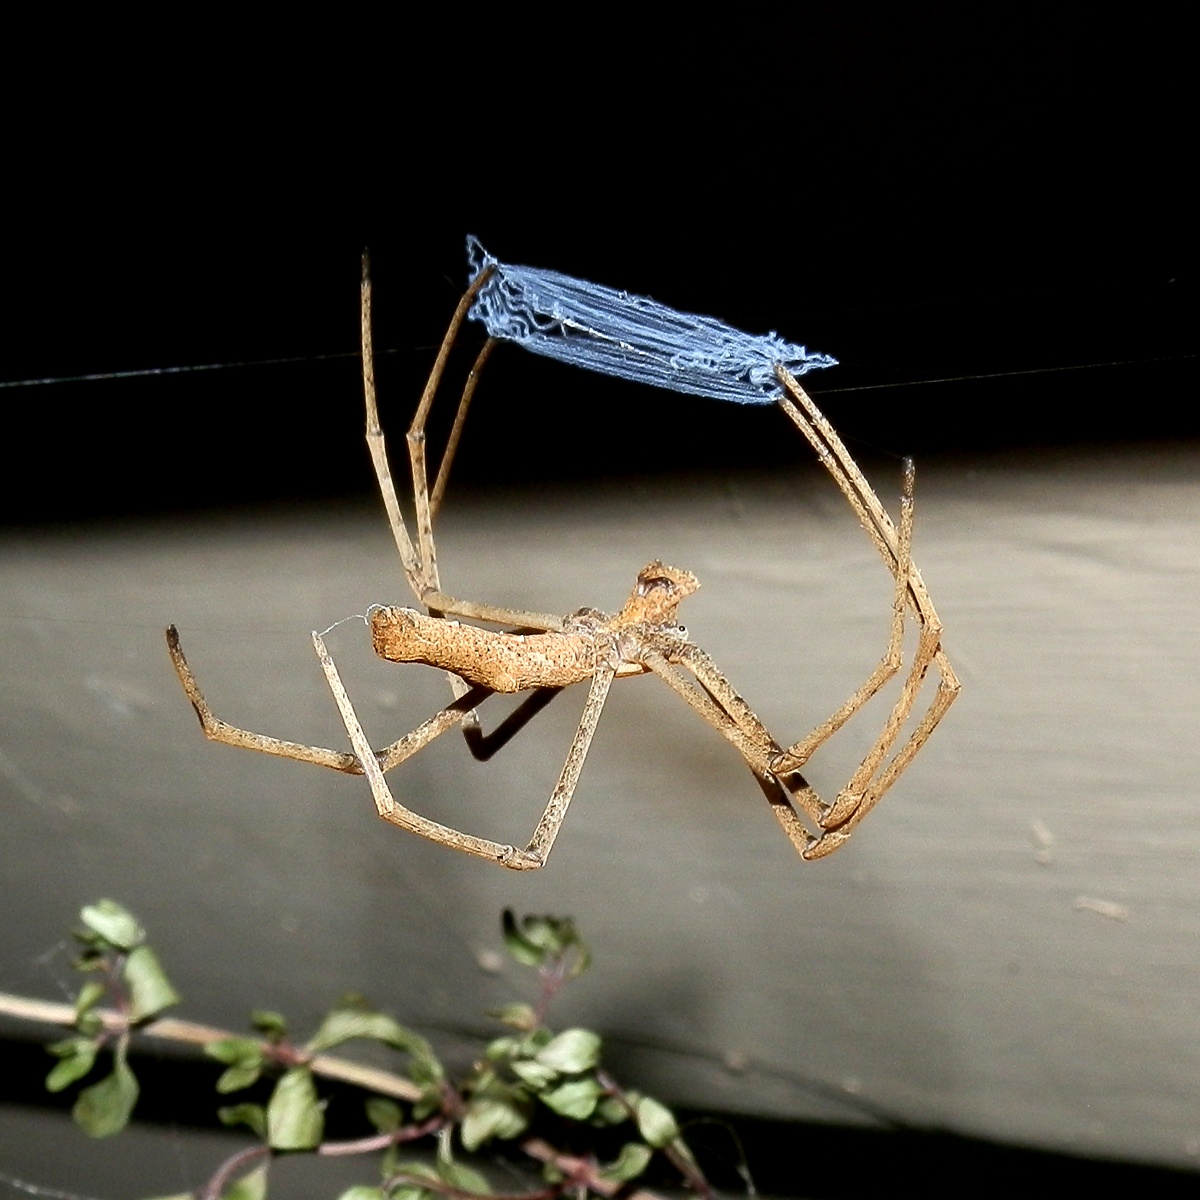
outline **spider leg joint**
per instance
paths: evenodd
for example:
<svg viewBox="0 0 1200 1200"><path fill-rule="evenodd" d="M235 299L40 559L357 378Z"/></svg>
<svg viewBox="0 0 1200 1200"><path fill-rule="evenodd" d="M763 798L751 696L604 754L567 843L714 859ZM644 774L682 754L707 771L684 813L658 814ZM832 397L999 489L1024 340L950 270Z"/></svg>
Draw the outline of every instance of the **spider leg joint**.
<svg viewBox="0 0 1200 1200"><path fill-rule="evenodd" d="M865 797L865 792L848 792L844 791L837 796L835 801L821 819L822 828L831 833L836 832L850 820L862 805Z"/></svg>
<svg viewBox="0 0 1200 1200"><path fill-rule="evenodd" d="M804 860L813 861L823 858L833 853L843 845L850 835L848 831L829 831L811 842L801 853Z"/></svg>
<svg viewBox="0 0 1200 1200"><path fill-rule="evenodd" d="M534 852L519 850L513 846L505 846L496 860L499 864L511 869L522 870L532 870L541 868L545 861L542 855Z"/></svg>

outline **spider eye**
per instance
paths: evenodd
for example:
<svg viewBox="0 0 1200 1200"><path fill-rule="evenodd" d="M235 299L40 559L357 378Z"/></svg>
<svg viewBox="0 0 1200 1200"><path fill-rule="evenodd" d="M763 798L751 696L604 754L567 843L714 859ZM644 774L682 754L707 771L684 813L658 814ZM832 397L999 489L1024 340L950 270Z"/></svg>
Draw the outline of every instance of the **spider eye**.
<svg viewBox="0 0 1200 1200"><path fill-rule="evenodd" d="M652 590L669 586L671 581L663 577L654 577L640 580L638 587L639 595L645 596Z"/></svg>

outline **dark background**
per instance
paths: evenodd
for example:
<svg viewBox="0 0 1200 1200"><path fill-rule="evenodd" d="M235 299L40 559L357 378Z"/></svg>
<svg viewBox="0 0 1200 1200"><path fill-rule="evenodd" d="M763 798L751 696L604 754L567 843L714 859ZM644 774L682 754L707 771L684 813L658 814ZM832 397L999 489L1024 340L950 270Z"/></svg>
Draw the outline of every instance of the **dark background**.
<svg viewBox="0 0 1200 1200"><path fill-rule="evenodd" d="M20 523L353 495L373 490L362 441L357 353L359 251L373 249L384 424L400 437L466 275L463 238L473 231L496 256L611 284L757 332L771 330L838 357L844 366L809 377L814 393L857 452L917 453L1196 436L1194 188L1188 176L1195 98L1182 28L1141 11L1121 24L1098 15L933 3L922 5L794 5L785 21L742 12L731 25L654 28L614 14L532 14L487 26L452 12L392 40L379 31L206 30L147 59L58 54L35 102L26 97L9 151L11 215L0 282L5 308L0 380L24 380L165 367L300 360L167 376L3 389L8 447L0 520ZM456 473L457 487L615 476L774 461L776 416L658 392L568 370L506 347L492 360ZM74 101L64 111L42 101L67 87Z"/></svg>

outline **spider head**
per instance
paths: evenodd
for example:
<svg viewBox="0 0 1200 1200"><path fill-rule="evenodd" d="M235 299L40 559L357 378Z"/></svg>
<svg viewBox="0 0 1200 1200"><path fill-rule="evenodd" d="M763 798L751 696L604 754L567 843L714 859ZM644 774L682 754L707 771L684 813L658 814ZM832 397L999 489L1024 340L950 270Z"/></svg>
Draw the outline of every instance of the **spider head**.
<svg viewBox="0 0 1200 1200"><path fill-rule="evenodd" d="M691 572L655 561L647 565L638 575L635 587L619 616L620 623L677 624L676 610L680 602L701 587L698 579Z"/></svg>

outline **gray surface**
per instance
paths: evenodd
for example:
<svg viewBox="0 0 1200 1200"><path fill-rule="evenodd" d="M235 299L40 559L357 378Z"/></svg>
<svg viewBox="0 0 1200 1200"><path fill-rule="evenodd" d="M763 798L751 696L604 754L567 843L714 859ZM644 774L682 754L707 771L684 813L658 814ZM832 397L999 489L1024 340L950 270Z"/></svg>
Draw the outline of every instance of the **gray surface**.
<svg viewBox="0 0 1200 1200"><path fill-rule="evenodd" d="M238 1027L252 1004L280 1008L301 1026L352 987L462 1054L484 1011L527 986L519 969L486 970L501 907L575 914L597 954L594 972L562 999L557 1020L590 1022L610 1034L620 1073L671 1100L747 1112L859 1122L874 1114L1071 1151L1195 1166L1200 1158L1199 930L1200 485L1194 452L1145 450L1079 459L928 466L918 474L917 553L965 691L927 749L842 853L814 866L798 861L734 753L653 679L616 685L569 818L547 869L515 875L422 842L378 822L363 781L205 743L168 665L160 627L173 620L216 714L264 732L341 747L345 741L306 634L375 601L407 601L382 516L370 511L118 528L0 542L0 789L5 817L0 988L52 998L70 981L62 939L82 901L113 894L139 913L186 996L184 1016ZM781 739L807 732L866 676L885 646L888 576L832 484L802 470L794 478L758 477L450 504L438 529L444 585L461 595L553 611L619 605L638 568L654 556L695 570L705 586L680 615ZM505 841L526 838L560 767L584 694L559 700L490 765L476 765L450 735L391 777L408 804L438 818ZM383 743L445 702L438 673L375 663L362 625L351 621L328 638L373 741ZM874 709L815 760L809 778L834 794L884 717ZM36 1182L75 1187L53 1162ZM1079 898L1120 906L1104 916Z"/></svg>

